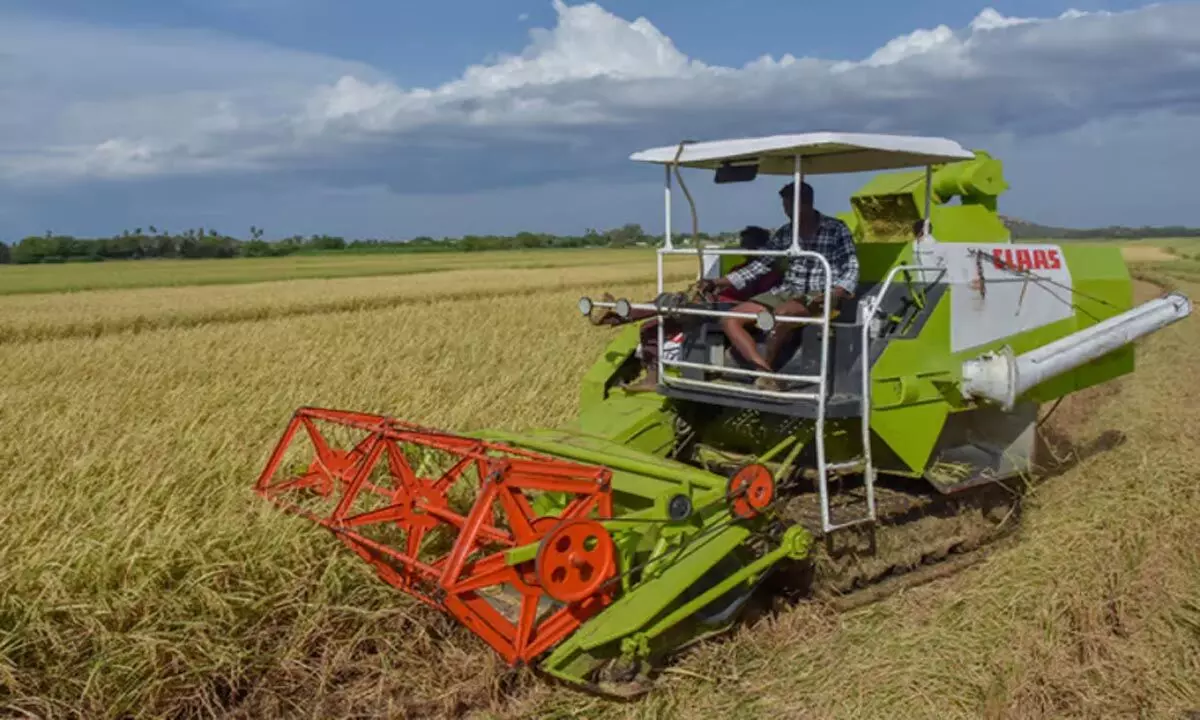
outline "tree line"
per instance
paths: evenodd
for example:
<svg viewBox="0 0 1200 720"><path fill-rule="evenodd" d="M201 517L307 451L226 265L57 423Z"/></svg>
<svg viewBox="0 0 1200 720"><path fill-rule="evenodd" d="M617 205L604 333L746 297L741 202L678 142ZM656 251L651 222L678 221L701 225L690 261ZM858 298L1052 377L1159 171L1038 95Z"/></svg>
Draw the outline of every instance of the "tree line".
<svg viewBox="0 0 1200 720"><path fill-rule="evenodd" d="M43 235L26 237L11 246L0 241L0 263L19 264L89 262L162 258L183 259L287 256L300 253L355 252L465 252L548 248L631 247L661 244L662 236L648 235L639 224L630 224L604 231L590 229L578 236L523 232L512 235L472 235L439 238L421 236L406 240L366 238L349 240L340 236L314 234L307 237L296 235L273 241L265 240L263 228L251 226L248 237L238 238L211 228L199 228L172 233L152 226L125 231L112 237L84 238L47 232ZM700 234L701 240L707 242L736 241L736 233Z"/></svg>
<svg viewBox="0 0 1200 720"><path fill-rule="evenodd" d="M1014 239L1107 240L1148 239L1200 237L1200 228L1181 226L1143 226L1139 227L1121 226L1112 226L1093 228L1068 228L1045 225L1001 216Z"/></svg>
<svg viewBox="0 0 1200 720"><path fill-rule="evenodd" d="M276 257L296 254L336 252L461 252L555 248L658 246L664 236L647 234L639 224L632 223L602 232L591 228L581 235L560 235L544 233L522 232L512 235L469 235L436 239L427 235L405 240L368 238L348 240L340 236L314 234L307 237L295 235L277 240L265 240L263 228L251 226L248 237L238 238L207 227L178 232L170 232L152 226L125 231L112 237L84 238L47 232L43 235L26 237L11 245L0 241L0 264L29 264L165 258L182 259L250 257ZM1047 226L1011 218L1003 218L1014 239L1102 239L1200 237L1200 228L1176 226L1135 228L1120 226L1086 229L1076 229ZM737 241L737 232L702 233L698 234L702 242L732 243ZM684 245L690 240L690 232L677 235L677 241Z"/></svg>

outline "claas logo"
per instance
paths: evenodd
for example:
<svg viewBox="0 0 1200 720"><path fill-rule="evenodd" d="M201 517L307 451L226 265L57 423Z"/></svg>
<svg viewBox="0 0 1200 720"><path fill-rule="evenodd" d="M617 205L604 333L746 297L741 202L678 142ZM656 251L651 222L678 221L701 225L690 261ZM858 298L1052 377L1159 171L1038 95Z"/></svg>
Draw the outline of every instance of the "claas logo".
<svg viewBox="0 0 1200 720"><path fill-rule="evenodd" d="M1003 248L993 251L992 255L995 267L999 269L1034 270L1056 270L1062 268L1062 259L1058 249L1025 249Z"/></svg>

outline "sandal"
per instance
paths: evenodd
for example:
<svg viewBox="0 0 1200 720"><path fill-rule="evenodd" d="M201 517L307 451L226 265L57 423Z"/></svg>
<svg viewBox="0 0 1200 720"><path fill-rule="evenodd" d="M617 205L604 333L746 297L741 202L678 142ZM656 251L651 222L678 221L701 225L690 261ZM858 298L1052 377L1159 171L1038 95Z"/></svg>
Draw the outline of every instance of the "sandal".
<svg viewBox="0 0 1200 720"><path fill-rule="evenodd" d="M780 380L774 378L764 377L759 377L755 379L754 385L757 389L778 392L782 392L786 390Z"/></svg>

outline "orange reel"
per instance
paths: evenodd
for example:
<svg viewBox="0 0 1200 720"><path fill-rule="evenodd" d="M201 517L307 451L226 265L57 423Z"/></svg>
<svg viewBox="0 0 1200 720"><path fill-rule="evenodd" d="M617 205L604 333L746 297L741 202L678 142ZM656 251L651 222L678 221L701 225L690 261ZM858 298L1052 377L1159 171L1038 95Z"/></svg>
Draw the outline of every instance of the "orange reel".
<svg viewBox="0 0 1200 720"><path fill-rule="evenodd" d="M599 594L605 583L617 574L616 545L602 524L594 520L579 518L560 523L541 540L536 558L535 573L538 584L553 599L566 603L577 602Z"/></svg>
<svg viewBox="0 0 1200 720"><path fill-rule="evenodd" d="M757 516L775 500L776 486L770 470L761 464L751 464L740 469L730 480L727 487L727 494L732 512L737 518L750 519Z"/></svg>

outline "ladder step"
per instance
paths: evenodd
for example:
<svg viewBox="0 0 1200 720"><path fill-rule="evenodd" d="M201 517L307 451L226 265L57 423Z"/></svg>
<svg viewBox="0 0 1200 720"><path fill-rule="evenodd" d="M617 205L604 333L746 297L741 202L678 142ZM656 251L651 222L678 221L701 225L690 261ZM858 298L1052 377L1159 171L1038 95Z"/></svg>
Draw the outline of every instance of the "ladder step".
<svg viewBox="0 0 1200 720"><path fill-rule="evenodd" d="M867 465L865 457L839 463L828 463L824 465L825 473L817 478L821 486L823 525L823 532L828 533L855 526L876 523L874 493L874 474ZM829 474L841 470L854 470L861 469L865 472L865 484L867 508L865 514L859 517L842 522L833 522L832 511L828 486Z"/></svg>
<svg viewBox="0 0 1200 720"><path fill-rule="evenodd" d="M825 439L823 433L819 429L816 438L818 457L817 473L821 499L822 523L825 533L865 524L874 524L877 520L874 489L875 473L871 460L870 435L870 381L868 375L868 352L870 345L869 330L876 308L871 304L867 317L863 319L860 361L863 369L863 386L860 394L862 431L862 455L852 460L836 463L824 463ZM837 522L833 520L828 486L830 475L842 471L862 471L866 496L866 511L864 515L844 522ZM828 367L828 350L823 346L821 365L823 381L827 383ZM825 417L818 417L818 428L822 427ZM829 328L826 323L823 327L827 333Z"/></svg>
<svg viewBox="0 0 1200 720"><path fill-rule="evenodd" d="M839 463L829 463L825 466L827 471L834 471L855 469L857 468L864 467L864 459L857 459L855 460Z"/></svg>
<svg viewBox="0 0 1200 720"><path fill-rule="evenodd" d="M831 524L824 532L832 532L860 525L875 523L874 519L868 516L864 516L864 517L838 524Z"/></svg>

